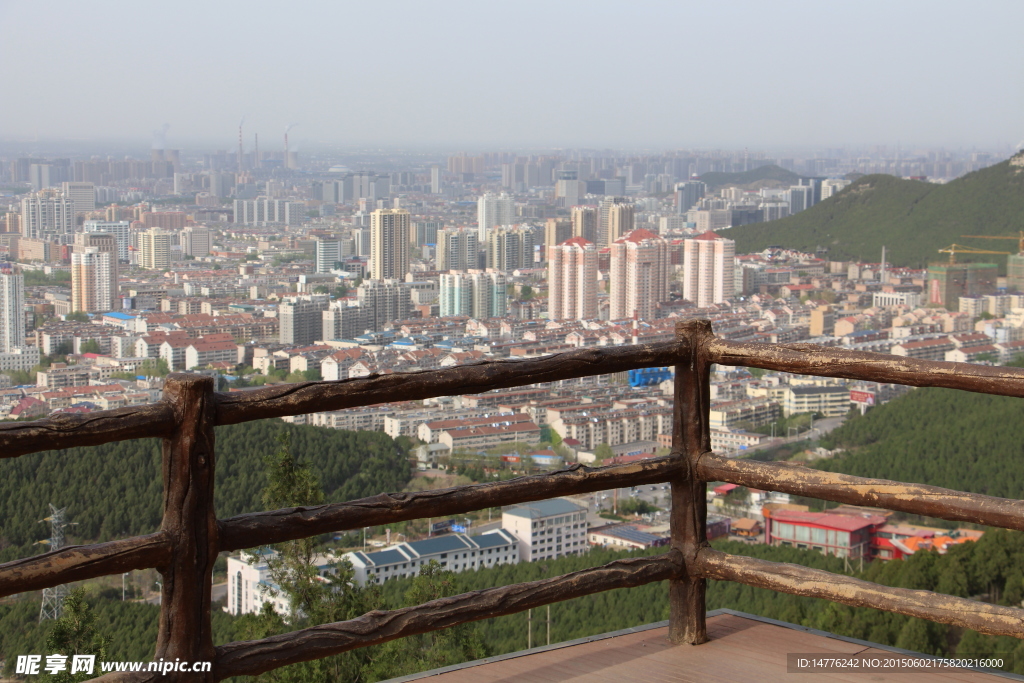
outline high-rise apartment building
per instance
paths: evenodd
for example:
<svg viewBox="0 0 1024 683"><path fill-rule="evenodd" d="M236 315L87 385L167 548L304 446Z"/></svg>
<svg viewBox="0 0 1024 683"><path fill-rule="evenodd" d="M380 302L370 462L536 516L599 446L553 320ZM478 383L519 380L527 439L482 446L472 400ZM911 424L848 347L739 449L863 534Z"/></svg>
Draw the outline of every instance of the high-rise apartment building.
<svg viewBox="0 0 1024 683"><path fill-rule="evenodd" d="M159 228L151 228L140 233L138 237L139 241L139 266L148 269L165 269L170 267L171 233Z"/></svg>
<svg viewBox="0 0 1024 683"><path fill-rule="evenodd" d="M24 279L21 274L17 274L10 270L2 270L0 274L0 354L14 353L16 349L25 345L24 286Z"/></svg>
<svg viewBox="0 0 1024 683"><path fill-rule="evenodd" d="M180 211L175 211L153 212L148 211L141 214L141 221L144 228L160 228L166 230L182 230L186 225L188 218L187 213Z"/></svg>
<svg viewBox="0 0 1024 683"><path fill-rule="evenodd" d="M441 171L440 167L435 165L431 169L431 194L441 194Z"/></svg>
<svg viewBox="0 0 1024 683"><path fill-rule="evenodd" d="M71 254L72 298L71 305L72 311L94 312L109 311L115 308L112 292L112 271L116 270L116 263L112 257L112 252L104 251L95 246L81 247L76 246L76 250Z"/></svg>
<svg viewBox="0 0 1024 683"><path fill-rule="evenodd" d="M573 236L573 221L562 218L548 218L545 225L544 240L544 247L553 246L560 244Z"/></svg>
<svg viewBox="0 0 1024 683"><path fill-rule="evenodd" d="M471 273L453 272L440 275L439 307L441 317L458 316L467 316L478 319L502 317L507 313L507 282L505 274L499 272Z"/></svg>
<svg viewBox="0 0 1024 683"><path fill-rule="evenodd" d="M315 245L315 268L317 273L330 273L332 270L341 268L341 264L343 257L343 245L341 240L337 239L317 239Z"/></svg>
<svg viewBox="0 0 1024 683"><path fill-rule="evenodd" d="M419 247L426 245L436 245L438 241L438 231L444 228L443 222L438 220L422 220L412 222L412 228L410 237L414 246Z"/></svg>
<svg viewBox="0 0 1024 683"><path fill-rule="evenodd" d="M113 310L118 308L119 249L117 239L112 233L88 232L75 235L75 243L73 247L71 268L72 282L72 311L96 312Z"/></svg>
<svg viewBox="0 0 1024 683"><path fill-rule="evenodd" d="M609 283L610 320L620 320L635 317L642 320L653 320L656 316L658 303L668 299L669 281L671 267L668 244L665 240L645 229L637 229L620 238L611 245Z"/></svg>
<svg viewBox="0 0 1024 683"><path fill-rule="evenodd" d="M391 279L403 280L409 271L409 250L410 216L408 211L401 209L379 209L371 212L370 239L370 268L371 278L376 280Z"/></svg>
<svg viewBox="0 0 1024 683"><path fill-rule="evenodd" d="M574 206L571 213L572 229L572 237L580 237L592 243L597 244L599 240L599 218L598 207L592 206Z"/></svg>
<svg viewBox="0 0 1024 683"><path fill-rule="evenodd" d="M403 282L394 279L382 280L364 280L357 290L357 298L359 305L367 311L367 327L375 331L382 330L386 323L408 319L411 308L411 288Z"/></svg>
<svg viewBox="0 0 1024 683"><path fill-rule="evenodd" d="M691 180L675 184L676 202L676 211L677 215L684 215L698 203L706 195L706 184L698 180Z"/></svg>
<svg viewBox="0 0 1024 683"><path fill-rule="evenodd" d="M470 228L460 227L458 228L444 229L437 232L436 255L436 270L441 271L476 269L478 265L478 232Z"/></svg>
<svg viewBox="0 0 1024 683"><path fill-rule="evenodd" d="M72 200L75 212L80 213L88 211L94 211L96 207L96 201L95 188L93 182L64 182L62 185L62 191L64 195Z"/></svg>
<svg viewBox="0 0 1024 683"><path fill-rule="evenodd" d="M209 256L212 244L211 230L203 226L188 226L180 233L180 245L183 254L195 257L204 257Z"/></svg>
<svg viewBox="0 0 1024 683"><path fill-rule="evenodd" d="M714 232L707 232L693 238L684 240L682 272L683 297L701 308L724 302L735 293L735 242L721 237Z"/></svg>
<svg viewBox="0 0 1024 683"><path fill-rule="evenodd" d="M328 307L329 301L327 295L314 295L310 297L289 299L281 302L279 306L279 340L280 344L299 345L308 345L317 340L323 331L323 323L322 314Z"/></svg>
<svg viewBox="0 0 1024 683"><path fill-rule="evenodd" d="M322 320L323 330L321 339L329 341L346 339L350 340L365 333L373 324L368 309L361 306L350 306L343 300L332 303L328 309L322 312Z"/></svg>
<svg viewBox="0 0 1024 683"><path fill-rule="evenodd" d="M580 237L574 237L559 245L548 247L549 320L588 320L597 318L597 292L598 252L594 244Z"/></svg>
<svg viewBox="0 0 1024 683"><path fill-rule="evenodd" d="M21 210L21 230L24 237L31 239L52 239L65 235L70 235L74 232L75 214L73 201L69 198L51 191L32 195L22 199Z"/></svg>
<svg viewBox="0 0 1024 683"><path fill-rule="evenodd" d="M514 203L512 198L506 194L496 195L488 193L479 198L477 215L478 219L478 240L480 244L486 244L489 231L498 226L511 225L514 221Z"/></svg>
<svg viewBox="0 0 1024 683"><path fill-rule="evenodd" d="M617 203L609 206L608 213L608 242L611 244L633 231L635 226L635 206L631 203Z"/></svg>
<svg viewBox="0 0 1024 683"><path fill-rule="evenodd" d="M579 204L580 197L585 193L585 183L581 183L578 178L578 170L561 170L555 172L555 188L556 206L566 208Z"/></svg>
<svg viewBox="0 0 1024 683"><path fill-rule="evenodd" d="M487 242L486 267L492 269L506 272L522 268L532 267L534 246L534 232L530 227L525 225L511 226L507 225L492 229L488 235Z"/></svg>
<svg viewBox="0 0 1024 683"><path fill-rule="evenodd" d="M610 238L610 216L612 207L631 202L626 197L604 196L601 200L598 206L597 241L596 244L599 249L610 245L615 240ZM620 216L620 219L624 218L628 218L628 216Z"/></svg>
<svg viewBox="0 0 1024 683"><path fill-rule="evenodd" d="M122 261L128 261L129 255L130 231L130 225L129 221L101 221L91 220L83 223L83 231L86 233L107 233L113 235L117 244L117 254L116 258Z"/></svg>

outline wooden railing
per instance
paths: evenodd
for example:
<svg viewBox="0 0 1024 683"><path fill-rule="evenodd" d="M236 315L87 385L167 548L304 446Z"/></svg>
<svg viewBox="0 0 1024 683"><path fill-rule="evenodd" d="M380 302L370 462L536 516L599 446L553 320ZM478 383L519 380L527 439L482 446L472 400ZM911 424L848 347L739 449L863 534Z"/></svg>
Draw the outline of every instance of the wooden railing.
<svg viewBox="0 0 1024 683"><path fill-rule="evenodd" d="M1024 502L933 487L828 473L783 464L736 460L711 453L708 419L711 364L753 367L813 375L955 389L1024 397L1024 370L919 360L815 346L736 343L715 338L707 320L679 323L674 342L579 350L537 359L492 361L433 371L384 375L332 382L308 382L226 394L214 392L211 378L186 374L170 374L159 404L0 425L0 457L15 457L32 452L155 436L163 439L164 514L159 532L106 543L72 547L0 565L0 596L138 569L156 568L163 576L161 609L155 659L214 662L209 674L159 673L108 674L103 680L217 681L232 676L257 674L279 667L459 624L517 612L602 591L669 579L670 637L675 643L705 643L705 585L711 578L904 614L993 634L1024 638L1024 611L930 592L888 587L818 570L725 554L711 549L706 540L706 482L715 481L1024 531ZM382 494L353 501L216 518L214 506L215 426L259 419L502 388L667 365L676 367L673 448L669 456L634 463L597 468L576 465L554 473L426 492ZM371 612L353 620L317 626L261 640L214 646L210 622L212 569L219 553L367 526L464 513L484 508L659 482L672 483L671 550L659 556L625 559L558 577L468 593L397 610Z"/></svg>

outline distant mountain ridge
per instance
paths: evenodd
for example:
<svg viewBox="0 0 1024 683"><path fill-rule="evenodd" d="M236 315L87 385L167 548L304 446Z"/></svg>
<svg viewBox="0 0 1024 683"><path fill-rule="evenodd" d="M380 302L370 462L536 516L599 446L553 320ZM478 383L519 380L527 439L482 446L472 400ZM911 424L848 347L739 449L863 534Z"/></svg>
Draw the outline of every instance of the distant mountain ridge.
<svg viewBox="0 0 1024 683"><path fill-rule="evenodd" d="M758 190L764 187L773 188L787 188L798 183L802 176L775 165L759 166L749 171L732 173L720 172L710 172L702 175L698 178L707 185L709 193L725 187L739 187L749 190Z"/></svg>
<svg viewBox="0 0 1024 683"><path fill-rule="evenodd" d="M878 262L883 244L887 248L887 260L897 266L924 267L927 263L946 259L936 250L957 243L988 250L1017 252L1017 245L1010 241L973 240L961 237L966 234L1014 236L1024 227L1024 151L1009 159L942 185L878 174L863 176L839 193L807 210L781 220L738 227L727 231L725 236L735 240L737 253L751 253L775 244L805 251L826 250L828 259ZM994 255L957 258L964 261L996 262L1005 270L1006 256Z"/></svg>

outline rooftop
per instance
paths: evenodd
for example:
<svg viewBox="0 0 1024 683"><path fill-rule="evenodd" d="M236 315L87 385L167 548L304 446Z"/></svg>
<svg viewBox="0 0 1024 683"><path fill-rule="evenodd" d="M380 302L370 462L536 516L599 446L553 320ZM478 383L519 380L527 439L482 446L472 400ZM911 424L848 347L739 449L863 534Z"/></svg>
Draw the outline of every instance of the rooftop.
<svg viewBox="0 0 1024 683"><path fill-rule="evenodd" d="M394 679L387 683L402 683L427 679L432 683L491 683L521 681L548 683L571 681L594 681L723 682L727 681L790 682L796 680L864 682L875 681L918 683L925 680L940 680L949 682L994 683L1008 679L1021 680L1018 676L977 670L943 669L941 673L923 673L920 668L897 671L862 673L842 670L834 672L817 671L804 676L788 672L788 653L812 653L828 656L854 655L875 656L908 655L914 659L929 660L933 657L857 640L729 610L720 610L708 613L707 628L710 641L699 646L673 645L668 641L668 621L517 652ZM538 639L544 636L539 626L534 634Z"/></svg>
<svg viewBox="0 0 1024 683"><path fill-rule="evenodd" d="M516 506L503 511L503 514L534 519L563 514L571 514L586 509L569 501L561 499L550 499L531 503L524 505Z"/></svg>

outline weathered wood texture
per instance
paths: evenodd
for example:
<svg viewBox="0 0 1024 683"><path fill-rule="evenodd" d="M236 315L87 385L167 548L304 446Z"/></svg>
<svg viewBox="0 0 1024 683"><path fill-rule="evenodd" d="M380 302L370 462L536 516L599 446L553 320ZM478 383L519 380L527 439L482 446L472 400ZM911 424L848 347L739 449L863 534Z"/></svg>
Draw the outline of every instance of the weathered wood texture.
<svg viewBox="0 0 1024 683"><path fill-rule="evenodd" d="M489 361L452 367L447 369L382 375L336 381L299 383L219 395L216 424L233 424L253 420L334 410L402 400L418 400L432 397L478 393L496 389L625 371L631 369L665 366L685 361L685 346L675 342L631 346L587 348L534 359Z"/></svg>
<svg viewBox="0 0 1024 683"><path fill-rule="evenodd" d="M210 619L212 569L218 553L218 529L214 506L214 398L212 377L172 373L168 376L164 389L164 399L174 407L179 428L163 444L164 509L162 530L173 546L172 561L158 568L163 576L161 609L155 659L200 661L212 659L214 652ZM182 681L212 680L208 675L171 673L169 680Z"/></svg>
<svg viewBox="0 0 1024 683"><path fill-rule="evenodd" d="M776 491L844 503L875 507L956 521L963 521L1024 531L1024 501L1000 498L930 486L826 472L786 463L772 463L730 458L707 452L698 461L698 476L708 481L722 481L758 489Z"/></svg>
<svg viewBox="0 0 1024 683"><path fill-rule="evenodd" d="M166 436L175 428L173 409L161 400L156 403L84 414L59 414L52 417L32 421L5 423L0 424L0 458L10 458L36 452L82 446L89 446L118 441Z"/></svg>
<svg viewBox="0 0 1024 683"><path fill-rule="evenodd" d="M171 545L163 532L108 542L81 546L67 546L58 550L31 557L0 564L0 597L102 576L158 566L169 561L171 556Z"/></svg>
<svg viewBox="0 0 1024 683"><path fill-rule="evenodd" d="M791 594L824 599L856 607L867 607L916 617L975 630L981 633L1024 638L1024 610L993 605L928 591L889 587L845 576L792 564L772 562L748 557L731 555L705 547L692 565L693 570L710 579L731 581Z"/></svg>
<svg viewBox="0 0 1024 683"><path fill-rule="evenodd" d="M706 485L697 476L695 465L700 454L710 449L709 410L710 402L709 365L706 361L705 345L713 338L710 323L705 320L690 320L677 324L677 340L690 345L687 362L675 367L673 435L673 450L681 455L682 467L672 482L672 507L670 517L672 547L680 552L689 566L700 548L707 545L706 530ZM669 583L670 620L669 637L673 643L699 644L707 641L705 617L706 609L706 580L688 572Z"/></svg>
<svg viewBox="0 0 1024 683"><path fill-rule="evenodd" d="M329 656L353 649L379 644L398 638L441 629L464 623L521 612L533 608L612 589L636 586L676 577L683 569L683 559L676 550L659 556L618 560L606 565L538 581L476 591L428 602L418 606L389 611L374 611L352 620L312 627L257 641L236 642L218 647L214 668L214 680L243 675L255 675L282 666Z"/></svg>
<svg viewBox="0 0 1024 683"><path fill-rule="evenodd" d="M892 383L922 387L942 387L989 394L1024 397L1024 369L948 362L919 360L886 354L854 351L808 344L771 344L738 342L715 339L707 346L711 362L724 365L753 367L802 374Z"/></svg>
<svg viewBox="0 0 1024 683"><path fill-rule="evenodd" d="M240 515L220 521L220 551L230 551L287 541L324 533L431 517L441 517L495 507L557 497L668 481L683 465L681 458L666 456L627 464L596 468L578 464L557 472L520 477L512 480L420 492L383 494L343 503L285 509Z"/></svg>

